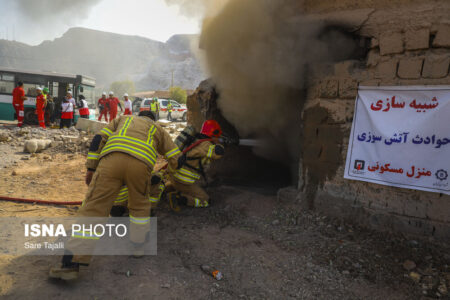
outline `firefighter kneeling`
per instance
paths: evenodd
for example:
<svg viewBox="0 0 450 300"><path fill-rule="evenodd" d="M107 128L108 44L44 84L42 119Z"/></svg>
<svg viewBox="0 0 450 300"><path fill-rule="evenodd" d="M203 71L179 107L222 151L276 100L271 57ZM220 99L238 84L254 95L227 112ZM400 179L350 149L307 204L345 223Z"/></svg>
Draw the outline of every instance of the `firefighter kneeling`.
<svg viewBox="0 0 450 300"><path fill-rule="evenodd" d="M169 173L170 182L167 186L167 190L175 189L174 193L170 191L167 195L171 208L176 211L180 211L180 205L186 205L194 207L209 207L209 195L196 183L202 176L205 177L204 169L214 160L220 159L224 154L224 147L219 144L219 139L222 134L222 130L219 124L214 120L206 120L203 125L200 133L195 135L194 139L188 142L184 149L181 147L183 154L178 161L178 169L173 173Z"/></svg>
<svg viewBox="0 0 450 300"><path fill-rule="evenodd" d="M126 185L129 198L128 204L130 223L130 240L138 247L145 243L146 233L137 227L145 228L150 222L151 203L149 200L152 172L157 159L157 153L163 155L168 161L168 174L174 172L177 167L180 151L174 143L167 132L154 122L154 115L150 112L141 112L140 116L123 116L114 120L93 138L89 151L86 165L88 169L86 176L86 182L89 186L85 199L76 216L81 217L108 217L114 202L123 186ZM96 236L86 237L84 232L73 234L72 238L68 241L65 254L59 267L51 268L49 277L68 280L77 278L80 265L89 265L92 255L81 255L76 253L80 246L87 246L94 251ZM134 226L137 230L133 231Z"/></svg>

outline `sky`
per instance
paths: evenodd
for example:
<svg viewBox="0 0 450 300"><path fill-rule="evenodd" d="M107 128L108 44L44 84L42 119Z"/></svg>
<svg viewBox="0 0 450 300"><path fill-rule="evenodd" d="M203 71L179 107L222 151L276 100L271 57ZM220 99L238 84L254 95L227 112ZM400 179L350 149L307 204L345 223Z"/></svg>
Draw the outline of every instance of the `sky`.
<svg viewBox="0 0 450 300"><path fill-rule="evenodd" d="M61 36L71 27L82 27L122 34L141 36L164 42L175 34L200 33L200 20L193 17L189 18L179 12L179 6L168 6L164 0L0 0L0 39L16 40L31 45L36 45L45 40L52 40Z"/></svg>

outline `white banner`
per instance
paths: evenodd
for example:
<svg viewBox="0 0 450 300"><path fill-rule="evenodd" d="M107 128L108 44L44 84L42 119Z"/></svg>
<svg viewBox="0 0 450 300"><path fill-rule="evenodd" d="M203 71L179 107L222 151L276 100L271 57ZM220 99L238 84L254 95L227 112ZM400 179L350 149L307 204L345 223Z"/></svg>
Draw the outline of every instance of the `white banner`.
<svg viewBox="0 0 450 300"><path fill-rule="evenodd" d="M344 178L364 181L386 185L441 193L450 194L449 178L450 172L450 86L404 86L400 87L359 87L358 95L356 100L354 116L349 143Z"/></svg>

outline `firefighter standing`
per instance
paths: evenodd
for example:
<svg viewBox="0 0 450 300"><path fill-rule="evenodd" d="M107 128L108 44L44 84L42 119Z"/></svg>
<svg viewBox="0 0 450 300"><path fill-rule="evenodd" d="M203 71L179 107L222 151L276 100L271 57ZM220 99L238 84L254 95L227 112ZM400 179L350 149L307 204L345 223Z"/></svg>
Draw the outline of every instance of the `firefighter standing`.
<svg viewBox="0 0 450 300"><path fill-rule="evenodd" d="M114 94L111 90L109 93L109 97L108 102L109 100L109 106L110 122L111 122L116 118L118 110L117 107L119 106L121 110L122 113L123 111L123 110L119 100L117 97L114 97Z"/></svg>
<svg viewBox="0 0 450 300"><path fill-rule="evenodd" d="M148 199L151 174L157 158L158 153L165 156L168 161L168 172L172 173L177 167L180 150L173 142L169 134L156 123L152 113L145 111L138 116L122 116L114 120L97 135L93 139L89 150L87 162L86 182L89 186L85 199L77 215L81 217L108 217L114 201L123 185L127 185L129 197L128 206L129 210L130 226L147 226L150 222L150 208L151 204ZM68 280L77 278L79 270L79 265L88 265L92 255L78 255L70 249L76 249L78 245L87 245L99 238L94 236L86 237L83 232L75 232L67 244L66 251L60 267L51 268L49 277ZM145 234L135 235L131 234L130 238L134 244L143 244L145 240Z"/></svg>
<svg viewBox="0 0 450 300"><path fill-rule="evenodd" d="M106 97L106 92L103 92L102 95L102 99L101 97L98 101L98 106L100 114L98 120L99 121L101 121L103 115L104 117L106 122L108 122L108 113L109 101Z"/></svg>
<svg viewBox="0 0 450 300"><path fill-rule="evenodd" d="M39 124L40 127L44 129L46 128L45 124L45 120L44 116L45 112L46 100L45 96L42 93L42 89L41 87L37 87L36 90L37 94L36 101L36 112Z"/></svg>
<svg viewBox="0 0 450 300"><path fill-rule="evenodd" d="M13 107L14 107L18 122L18 127L22 127L24 118L24 101L28 99L27 98L23 89L23 82L19 81L17 86L13 91L12 96L13 94L13 103L12 101Z"/></svg>
<svg viewBox="0 0 450 300"><path fill-rule="evenodd" d="M171 115L173 108L173 106L171 102L170 101L169 99L167 106L167 113L168 111L167 119L168 121L172 121L173 120Z"/></svg>
<svg viewBox="0 0 450 300"><path fill-rule="evenodd" d="M222 133L220 125L214 120L206 120L203 125L200 134L195 135L196 140L190 145L196 145L181 157L178 168L175 173L169 175L170 183L167 188L172 187L177 191L168 193L169 204L173 210L178 211L180 205L186 205L196 207L209 207L209 196L199 185L195 184L201 176L205 176L204 171L204 167L208 165L212 160L216 160L220 158L224 155L224 147L218 143L220 137Z"/></svg>
<svg viewBox="0 0 450 300"><path fill-rule="evenodd" d="M128 95L126 92L124 95L124 106L125 110L124 115L132 115L132 103L130 99L129 100Z"/></svg>

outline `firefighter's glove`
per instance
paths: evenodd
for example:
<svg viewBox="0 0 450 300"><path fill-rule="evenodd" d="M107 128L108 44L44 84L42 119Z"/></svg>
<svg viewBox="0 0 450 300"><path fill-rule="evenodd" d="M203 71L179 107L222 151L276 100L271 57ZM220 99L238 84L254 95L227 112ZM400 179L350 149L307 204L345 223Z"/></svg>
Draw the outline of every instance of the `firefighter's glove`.
<svg viewBox="0 0 450 300"><path fill-rule="evenodd" d="M160 183L162 179L161 177L157 175L153 175L151 178L151 185L155 185Z"/></svg>

